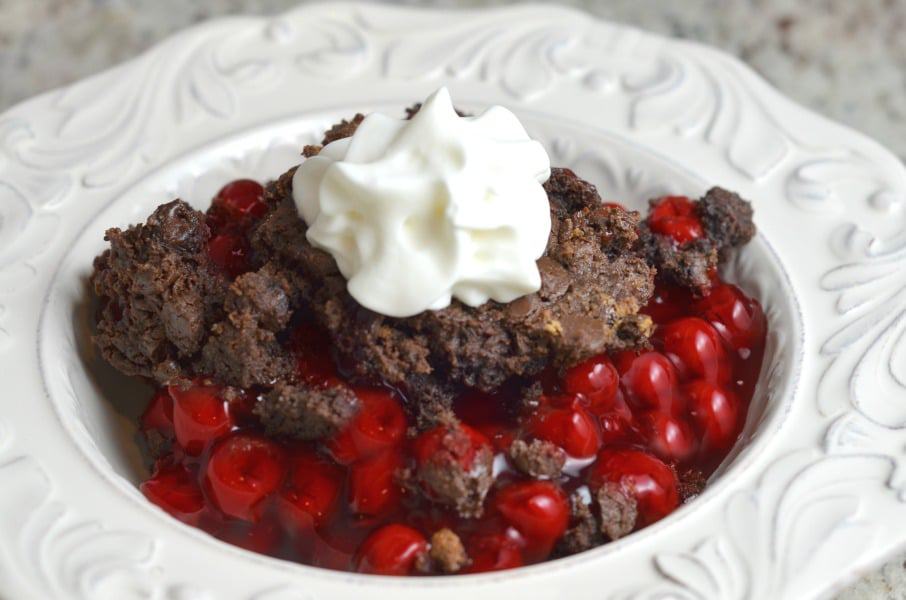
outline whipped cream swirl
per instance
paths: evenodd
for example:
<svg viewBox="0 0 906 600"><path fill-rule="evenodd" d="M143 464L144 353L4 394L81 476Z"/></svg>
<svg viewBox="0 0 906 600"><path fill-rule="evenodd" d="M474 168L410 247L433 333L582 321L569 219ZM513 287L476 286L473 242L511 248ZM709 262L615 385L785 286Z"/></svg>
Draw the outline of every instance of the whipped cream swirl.
<svg viewBox="0 0 906 600"><path fill-rule="evenodd" d="M548 199L542 184L550 177L550 160L541 144L531 139L517 118L509 110L496 105L476 117L458 117L446 87L430 96L411 120L400 120L376 113L366 117L353 136L326 145L319 154L304 161L293 176L294 201L307 226L308 241L333 255L354 299L371 310L392 317L408 317L430 309L445 309L454 297L468 306L478 306L490 300L505 303L540 289L541 281L536 262L546 247L551 225Z"/></svg>

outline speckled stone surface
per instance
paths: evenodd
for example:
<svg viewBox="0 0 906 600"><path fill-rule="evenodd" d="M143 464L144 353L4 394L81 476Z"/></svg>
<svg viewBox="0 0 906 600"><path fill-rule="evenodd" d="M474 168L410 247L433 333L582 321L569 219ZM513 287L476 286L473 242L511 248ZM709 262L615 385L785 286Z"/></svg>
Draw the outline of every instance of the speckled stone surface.
<svg viewBox="0 0 906 600"><path fill-rule="evenodd" d="M906 160L906 0L561 0L561 4L579 7L609 20L627 23L652 31L707 42L741 57L787 95L826 115L870 135ZM225 14L274 14L303 2L299 0L207 0L203 3L184 0L0 0L0 111L35 94L79 79L130 57L187 25ZM900 556L840 594L837 600L906 600L906 556ZM398 3L419 6L472 7L511 4L513 0L406 0Z"/></svg>

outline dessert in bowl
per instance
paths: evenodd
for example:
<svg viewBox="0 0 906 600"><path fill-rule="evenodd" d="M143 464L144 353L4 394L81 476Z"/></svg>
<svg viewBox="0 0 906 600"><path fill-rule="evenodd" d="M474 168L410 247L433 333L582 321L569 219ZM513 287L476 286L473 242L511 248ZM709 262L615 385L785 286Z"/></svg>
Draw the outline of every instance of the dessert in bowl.
<svg viewBox="0 0 906 600"><path fill-rule="evenodd" d="M242 179L224 185L204 214L177 200L159 206L142 225L107 231L110 248L96 259L92 284L99 301L94 341L104 358L119 371L154 384L140 426L155 467L141 488L146 497L178 519L246 549L321 567L389 575L474 573L512 568L584 551L655 523L697 496L740 437L761 371L768 325L760 303L720 276L718 267L755 236L750 205L733 192L714 187L698 199L679 196L653 197L647 216L601 198L594 187L571 170L551 166L543 147L501 106L471 118L456 113L445 89L398 118L358 115L327 130L321 144L305 146L303 163L265 185Z"/></svg>

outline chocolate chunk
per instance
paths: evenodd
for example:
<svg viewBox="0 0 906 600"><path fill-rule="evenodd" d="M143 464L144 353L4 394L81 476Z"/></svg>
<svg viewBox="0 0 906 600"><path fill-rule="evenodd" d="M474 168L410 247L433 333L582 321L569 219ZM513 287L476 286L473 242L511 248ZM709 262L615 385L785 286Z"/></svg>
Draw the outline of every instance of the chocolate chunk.
<svg viewBox="0 0 906 600"><path fill-rule="evenodd" d="M471 438L455 424L447 426L447 430L441 439L441 448L419 466L414 476L425 496L430 500L456 510L464 518L479 518L483 511L483 502L493 482L493 455L490 448L482 447L475 451Z"/></svg>
<svg viewBox="0 0 906 600"><path fill-rule="evenodd" d="M272 385L278 379L287 375L289 370L289 361L285 351L278 343L274 332L260 327L255 317L247 313L231 313L227 319L213 325L202 352L197 371L211 375L221 383L246 388L256 385Z"/></svg>
<svg viewBox="0 0 906 600"><path fill-rule="evenodd" d="M116 228L108 230L105 237L111 246L95 260L91 283L101 303L97 316L97 328L93 339L105 359L125 374L148 377L162 383L179 374L181 362L196 353L204 342L207 329L217 316L225 285L223 279L212 270L203 246L210 235L204 215L179 200L159 206L144 224L133 226L124 231Z"/></svg>
<svg viewBox="0 0 906 600"><path fill-rule="evenodd" d="M610 540L616 540L632 532L635 527L638 515L638 508L635 500L624 493L620 485L612 482L607 482L596 492L596 498L600 511L601 532L605 534Z"/></svg>
<svg viewBox="0 0 906 600"><path fill-rule="evenodd" d="M443 528L431 535L429 552L417 559L416 568L421 572L427 574L438 572L448 574L456 573L464 567L469 565L470 561L463 544L458 535L448 528Z"/></svg>
<svg viewBox="0 0 906 600"><path fill-rule="evenodd" d="M552 479L560 476L567 457L563 450L550 442L536 439L528 443L522 440L517 440L512 443L509 450L509 455L516 469L531 477Z"/></svg>
<svg viewBox="0 0 906 600"><path fill-rule="evenodd" d="M278 383L253 409L269 435L305 440L316 440L330 437L344 427L360 409L359 401L353 392L345 386L318 387Z"/></svg>
<svg viewBox="0 0 906 600"><path fill-rule="evenodd" d="M581 493L575 491L570 497L570 507L571 511L570 526L558 542L557 549L558 554L567 555L576 554L600 545L604 542L598 523L590 507L585 501Z"/></svg>

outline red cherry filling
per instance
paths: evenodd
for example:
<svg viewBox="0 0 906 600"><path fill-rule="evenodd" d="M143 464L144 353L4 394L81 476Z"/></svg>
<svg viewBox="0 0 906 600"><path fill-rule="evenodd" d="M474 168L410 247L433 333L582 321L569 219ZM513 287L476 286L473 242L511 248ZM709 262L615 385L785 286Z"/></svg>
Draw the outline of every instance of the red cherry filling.
<svg viewBox="0 0 906 600"><path fill-rule="evenodd" d="M399 503L401 494L400 487L396 480L396 475L403 465L403 460L401 452L395 449L388 449L378 454L359 461L350 466L349 475L349 506L353 513L370 517L377 517L388 513L396 508Z"/></svg>
<svg viewBox="0 0 906 600"><path fill-rule="evenodd" d="M348 464L396 446L402 441L407 425L406 417L398 400L389 390L374 388L356 388L355 393L361 404L361 408L350 424L327 442L327 448L334 460L342 464Z"/></svg>
<svg viewBox="0 0 906 600"><path fill-rule="evenodd" d="M682 463L692 458L697 449L698 443L691 428L685 421L671 415L656 411L651 411L641 415L640 420L644 436L651 451L661 459L673 463Z"/></svg>
<svg viewBox="0 0 906 600"><path fill-rule="evenodd" d="M153 430L168 436L173 434L173 400L165 388L157 390L140 418L141 429L144 433Z"/></svg>
<svg viewBox="0 0 906 600"><path fill-rule="evenodd" d="M542 558L548 554L554 543L565 531L569 520L569 509L566 496L560 488L551 482L543 481L528 481L510 484L499 491L494 499L494 506L506 522L526 538L527 543L525 552L530 555Z"/></svg>
<svg viewBox="0 0 906 600"><path fill-rule="evenodd" d="M692 421L701 437L702 451L706 453L725 452L731 447L739 433L739 419L740 411L739 400L730 392L711 383L704 381L694 381L684 387L689 399L689 411Z"/></svg>
<svg viewBox="0 0 906 600"><path fill-rule="evenodd" d="M563 378L563 391L574 394L582 394L588 401L590 410L595 414L602 414L612 410L619 383L619 374L608 358L602 354L591 358L567 370Z"/></svg>
<svg viewBox="0 0 906 600"><path fill-rule="evenodd" d="M407 440L411 423L403 409L406 398L383 387L354 387L361 409L333 438L312 444L265 438L254 409L267 387L235 391L227 403L220 388L202 381L157 390L141 418L141 428L149 437L149 448L163 455L140 488L147 498L177 518L240 547L317 566L379 574L405 575L415 573L417 560L429 550L425 535L449 527L463 542L468 560L460 572L477 573L512 568L547 559L570 523L568 494L587 484L594 494L607 482L637 503L639 528L663 518L680 504L676 469L710 475L726 457L740 433L761 367L767 321L759 304L715 274L711 294L696 300L688 290L658 281L653 298L643 310L658 325L651 350L594 356L562 371L551 365L530 381L513 382L492 393L469 391L453 402L457 419ZM249 231L268 210L260 184L246 180L222 188L207 214L212 233L206 251L226 277L235 277L249 270ZM327 335L309 322L295 322L291 331L278 333L297 363L289 382L314 386L347 386ZM648 222L652 230L681 244L691 243L703 234L693 203L684 197L666 197L653 208ZM569 467L553 479L531 479L524 473L560 452L546 444L534 444L537 454L509 454L513 439L550 441L573 458L594 460L579 474Z"/></svg>
<svg viewBox="0 0 906 600"><path fill-rule="evenodd" d="M701 223L696 215L694 204L689 198L681 196L667 196L660 199L651 210L648 219L649 227L653 232L670 237L678 244L684 244L703 237L704 233Z"/></svg>
<svg viewBox="0 0 906 600"><path fill-rule="evenodd" d="M475 459L482 450L490 450L490 444L485 436L473 428L463 424L458 424L452 432L448 426L439 426L420 435L413 443L412 451L418 465L423 466L442 453L451 456L458 465L467 471L473 467Z"/></svg>
<svg viewBox="0 0 906 600"><path fill-rule="evenodd" d="M709 295L696 302L695 309L705 319L711 322L719 333L739 354L744 359L763 346L766 329L765 315L757 301L746 297L736 286L728 284L720 284L713 287Z"/></svg>
<svg viewBox="0 0 906 600"><path fill-rule="evenodd" d="M399 524L391 524L378 529L363 542L355 559L356 570L362 573L386 575L406 575L412 571L418 558L427 552L427 542L424 536L416 530L407 526Z"/></svg>
<svg viewBox="0 0 906 600"><path fill-rule="evenodd" d="M207 243L207 252L211 262L232 279L249 270L248 260L247 256L249 252L247 241L240 234L224 233L212 237Z"/></svg>
<svg viewBox="0 0 906 600"><path fill-rule="evenodd" d="M220 389L215 386L196 384L184 389L179 385L170 385L167 390L173 401L172 411L174 428L177 442L188 455L199 456L209 444L228 433L234 425L225 402L220 395Z"/></svg>
<svg viewBox="0 0 906 600"><path fill-rule="evenodd" d="M154 472L150 478L141 484L140 489L147 498L179 520L197 526L201 515L206 506L204 498L196 477L186 466L167 460L159 460L155 466Z"/></svg>
<svg viewBox="0 0 906 600"><path fill-rule="evenodd" d="M621 486L623 493L636 501L638 510L638 526L645 526L664 518L679 505L678 482L675 472L658 458L640 450L607 448L600 452L595 463L588 469L587 478L588 484L593 490L597 490L606 482L612 482Z"/></svg>
<svg viewBox="0 0 906 600"><path fill-rule="evenodd" d="M488 533L476 533L469 540L467 544L467 551L472 563L462 572L467 573L478 573L504 570L523 566L522 548L525 544L525 540L515 529L508 527L504 531Z"/></svg>
<svg viewBox="0 0 906 600"><path fill-rule="evenodd" d="M262 504L279 486L283 478L285 470L285 459L283 450L274 442L260 436L237 432L215 446L211 454L205 473L205 484L215 505L226 515L252 522L258 521L263 509Z"/></svg>
<svg viewBox="0 0 906 600"><path fill-rule="evenodd" d="M263 520L257 523L238 522L231 525L218 534L219 538L224 541L250 551L265 554L275 554L283 542L283 530L280 524L273 520Z"/></svg>
<svg viewBox="0 0 906 600"><path fill-rule="evenodd" d="M718 333L708 322L696 317L686 317L671 322L665 326L658 333L663 345L663 351L672 359L680 374L684 379L701 378L715 382L726 382L730 375L730 367L722 341Z"/></svg>
<svg viewBox="0 0 906 600"><path fill-rule="evenodd" d="M321 526L337 511L344 475L341 468L329 461L319 456L310 448L302 446L291 450L288 461L288 475L286 481L277 498L277 507L281 520L290 531L299 534Z"/></svg>
<svg viewBox="0 0 906 600"><path fill-rule="evenodd" d="M601 441L601 436L598 422L581 404L577 397L569 397L561 400L560 404L566 404L561 408L544 408L532 417L528 426L528 432L533 436L543 440L549 441L559 446L569 455L578 458L586 458L594 455L600 447Z"/></svg>
<svg viewBox="0 0 906 600"><path fill-rule="evenodd" d="M659 325L690 314L693 300L692 294L688 289L658 280L654 293L648 303L641 312L650 316Z"/></svg>
<svg viewBox="0 0 906 600"><path fill-rule="evenodd" d="M682 411L684 401L679 393L675 367L667 357L657 352L645 352L637 356L632 353L621 353L618 357L618 367L622 373L621 381L630 403L634 408L642 410L658 410L668 413Z"/></svg>
<svg viewBox="0 0 906 600"><path fill-rule="evenodd" d="M208 213L208 223L212 230L218 233L227 229L242 229L246 228L259 219L267 212L267 206L264 201L264 189L258 182L247 179L240 179L232 182L223 187L214 198Z"/></svg>
<svg viewBox="0 0 906 600"><path fill-rule="evenodd" d="M296 360L296 370L298 378L311 385L320 386L338 385L342 382L337 376L337 370L330 353L329 344L327 340L326 333L308 322L304 322L291 331L288 344L295 354Z"/></svg>

